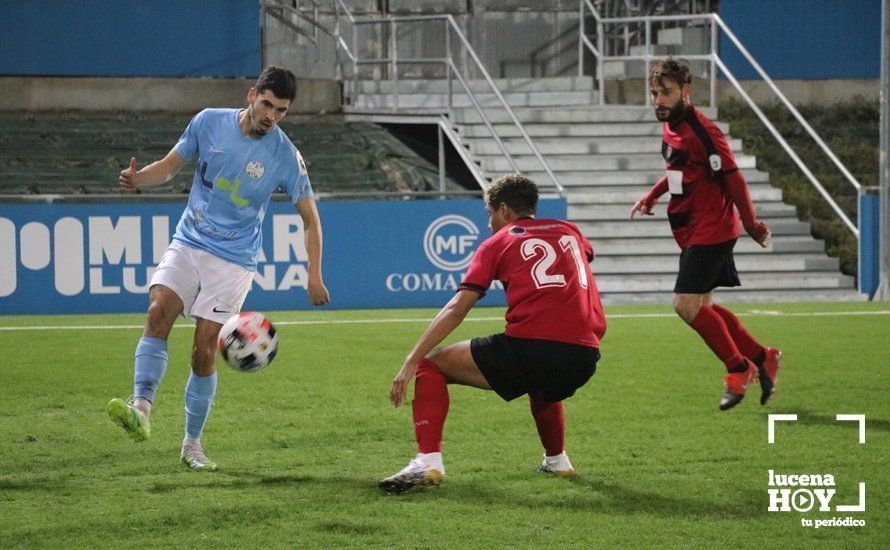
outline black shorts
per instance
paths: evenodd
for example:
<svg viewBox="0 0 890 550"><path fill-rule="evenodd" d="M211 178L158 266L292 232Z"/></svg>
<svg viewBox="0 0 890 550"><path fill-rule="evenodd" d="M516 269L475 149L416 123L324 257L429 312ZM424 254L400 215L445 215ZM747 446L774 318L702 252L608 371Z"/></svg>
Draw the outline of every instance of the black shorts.
<svg viewBox="0 0 890 550"><path fill-rule="evenodd" d="M548 340L516 338L501 333L484 337L472 338L470 346L473 359L493 390L505 400L509 401L526 393L537 393L547 402L557 402L572 396L576 390L585 384L595 372L600 353L597 348Z"/></svg>
<svg viewBox="0 0 890 550"><path fill-rule="evenodd" d="M741 285L733 257L733 249L737 239L733 239L722 243L707 245L691 245L682 251L679 263L679 270L674 289L674 293L693 294L705 294L717 287L736 287Z"/></svg>

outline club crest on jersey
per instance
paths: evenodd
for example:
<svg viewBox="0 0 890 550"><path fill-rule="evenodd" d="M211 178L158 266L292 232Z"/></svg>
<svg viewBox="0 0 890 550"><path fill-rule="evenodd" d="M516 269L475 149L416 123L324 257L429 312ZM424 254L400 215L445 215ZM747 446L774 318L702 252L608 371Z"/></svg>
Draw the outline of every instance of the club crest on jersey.
<svg viewBox="0 0 890 550"><path fill-rule="evenodd" d="M261 178L264 174L265 169L263 164L259 161L254 160L248 163L245 169L248 176L252 179L257 179Z"/></svg>

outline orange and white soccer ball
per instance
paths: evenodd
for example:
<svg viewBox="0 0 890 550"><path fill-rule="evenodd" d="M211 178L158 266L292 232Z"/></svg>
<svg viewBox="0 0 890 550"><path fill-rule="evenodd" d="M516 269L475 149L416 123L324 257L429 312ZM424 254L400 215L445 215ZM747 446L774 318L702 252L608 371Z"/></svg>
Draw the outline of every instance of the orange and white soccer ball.
<svg viewBox="0 0 890 550"><path fill-rule="evenodd" d="M219 334L219 351L225 362L235 369L242 372L255 372L264 368L275 358L278 350L278 338L276 329L269 319L259 312L243 312L232 317L224 323Z"/></svg>

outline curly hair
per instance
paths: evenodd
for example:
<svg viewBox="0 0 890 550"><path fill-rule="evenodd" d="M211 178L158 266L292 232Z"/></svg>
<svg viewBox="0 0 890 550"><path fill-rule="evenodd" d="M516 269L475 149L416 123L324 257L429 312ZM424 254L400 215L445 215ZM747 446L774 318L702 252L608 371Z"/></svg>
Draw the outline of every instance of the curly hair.
<svg viewBox="0 0 890 550"><path fill-rule="evenodd" d="M662 79L668 79L676 82L680 85L692 83L692 75L688 64L685 60L679 59L675 59L672 55L658 62L650 71L648 81L650 85L654 84L663 85Z"/></svg>
<svg viewBox="0 0 890 550"><path fill-rule="evenodd" d="M539 193L536 184L530 179L522 174L506 174L498 178L485 190L484 199L489 208L497 209L502 202L519 215L533 215L536 211Z"/></svg>

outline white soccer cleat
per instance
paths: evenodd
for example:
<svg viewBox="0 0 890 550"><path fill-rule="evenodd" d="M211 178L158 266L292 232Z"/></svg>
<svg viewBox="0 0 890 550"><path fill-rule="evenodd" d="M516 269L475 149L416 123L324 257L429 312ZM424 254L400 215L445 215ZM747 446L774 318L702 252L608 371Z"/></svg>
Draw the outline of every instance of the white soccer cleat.
<svg viewBox="0 0 890 550"><path fill-rule="evenodd" d="M379 488L390 493L401 493L406 491L417 485L434 486L440 485L444 479L444 474L439 470L432 467L417 459L412 459L406 467L397 473L378 482Z"/></svg>
<svg viewBox="0 0 890 550"><path fill-rule="evenodd" d="M207 458L203 451L203 448L199 440L185 440L181 452L181 460L183 464L187 465L190 469L202 471L215 471L217 468L217 464Z"/></svg>
<svg viewBox="0 0 890 550"><path fill-rule="evenodd" d="M569 460L567 455L564 450L561 454L555 456L549 457L545 455L542 464L535 470L539 472L551 474L557 477L575 477L575 472L572 465Z"/></svg>

